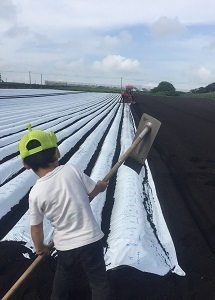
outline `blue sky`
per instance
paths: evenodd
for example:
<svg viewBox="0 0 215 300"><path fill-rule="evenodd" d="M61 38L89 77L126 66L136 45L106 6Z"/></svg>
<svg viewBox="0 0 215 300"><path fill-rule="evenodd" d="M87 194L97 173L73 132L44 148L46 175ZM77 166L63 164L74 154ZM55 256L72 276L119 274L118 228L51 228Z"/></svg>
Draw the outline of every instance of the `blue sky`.
<svg viewBox="0 0 215 300"><path fill-rule="evenodd" d="M214 0L183 0L179 1L171 0L154 0L150 2L143 0L124 1L118 0L101 1L93 0L1 0L0 5L0 70L3 80L29 82L29 70L32 82L40 83L41 73L44 80L120 85L122 80L123 85L130 84L140 87L151 87L156 86L162 81L170 81L177 89L186 90L207 85L215 81L215 23L214 13L215 5Z"/></svg>

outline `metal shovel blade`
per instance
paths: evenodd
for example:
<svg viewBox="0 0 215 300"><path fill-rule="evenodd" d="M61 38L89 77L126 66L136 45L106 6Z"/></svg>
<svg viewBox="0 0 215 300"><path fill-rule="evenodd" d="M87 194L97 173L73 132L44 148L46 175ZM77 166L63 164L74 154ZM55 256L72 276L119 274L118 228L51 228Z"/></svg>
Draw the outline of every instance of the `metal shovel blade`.
<svg viewBox="0 0 215 300"><path fill-rule="evenodd" d="M148 124L152 124L148 126L150 126L150 131L144 136L142 141L136 146L129 156L131 157L143 165L146 159L152 145L156 136L161 125L161 122L147 114L144 113L142 116L135 135L134 140L136 140L143 130Z"/></svg>
<svg viewBox="0 0 215 300"><path fill-rule="evenodd" d="M127 150L119 159L118 161L112 168L104 178L103 181L108 181L123 163L127 166L131 168L138 173L139 173L144 163L148 153L155 138L161 124L158 120L144 113L141 119L133 142L131 146Z"/></svg>

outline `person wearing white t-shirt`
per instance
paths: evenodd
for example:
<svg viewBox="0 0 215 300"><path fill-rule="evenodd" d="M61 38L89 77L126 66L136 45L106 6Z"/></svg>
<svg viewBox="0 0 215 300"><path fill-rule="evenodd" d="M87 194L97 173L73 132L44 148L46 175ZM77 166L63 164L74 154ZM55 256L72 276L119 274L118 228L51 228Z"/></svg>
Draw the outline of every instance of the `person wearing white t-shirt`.
<svg viewBox="0 0 215 300"><path fill-rule="evenodd" d="M29 194L29 203L31 234L37 254L40 255L48 255L50 252L49 246L44 244L43 220L44 216L49 220L54 229L53 237L53 241L58 253L58 262L54 280L51 298L52 300L63 299L68 299L68 292L74 271L74 266L76 259L80 260L86 273L91 287L93 300L104 300L109 299L109 287L103 253L103 248L101 240L104 235L94 217L90 205L90 201L96 196L107 188L107 183L103 181L95 182L75 166L71 164L59 165L58 159L60 155L57 144L57 139L53 131L49 134L40 130L32 130L30 124L26 125L30 131L23 136L18 145L21 158L26 169L32 169L39 177Z"/></svg>

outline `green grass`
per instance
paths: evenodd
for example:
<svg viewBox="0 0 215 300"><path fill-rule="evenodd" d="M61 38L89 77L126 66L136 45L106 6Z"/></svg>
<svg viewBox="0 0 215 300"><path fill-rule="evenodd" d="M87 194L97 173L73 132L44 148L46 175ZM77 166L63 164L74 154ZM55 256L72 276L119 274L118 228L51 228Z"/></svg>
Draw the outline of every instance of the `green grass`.
<svg viewBox="0 0 215 300"><path fill-rule="evenodd" d="M46 89L63 90L70 91L68 90L75 91L95 92L114 93L120 93L121 91L120 89L115 87L88 85L82 85L54 86L50 85L30 84L23 83L9 82L0 82L0 89Z"/></svg>
<svg viewBox="0 0 215 300"><path fill-rule="evenodd" d="M193 98L204 98L211 99L215 99L215 92L206 93L202 93L200 94L188 92L189 93L184 93L186 94L182 95L183 98L183 96Z"/></svg>

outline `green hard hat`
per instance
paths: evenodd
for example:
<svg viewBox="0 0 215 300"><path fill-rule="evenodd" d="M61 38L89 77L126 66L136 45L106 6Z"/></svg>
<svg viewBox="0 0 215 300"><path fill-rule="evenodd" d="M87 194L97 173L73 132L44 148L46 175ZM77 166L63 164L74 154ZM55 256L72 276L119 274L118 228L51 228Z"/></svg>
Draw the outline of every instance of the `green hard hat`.
<svg viewBox="0 0 215 300"><path fill-rule="evenodd" d="M20 153L21 158L23 159L29 156L50 148L58 148L57 142L57 138L54 132L52 130L49 134L41 130L32 130L31 125L32 124L26 124L27 129L28 127L29 132L23 136L18 144L18 148ZM28 143L33 140L35 140L39 142L40 146L37 147L29 150L27 148Z"/></svg>

